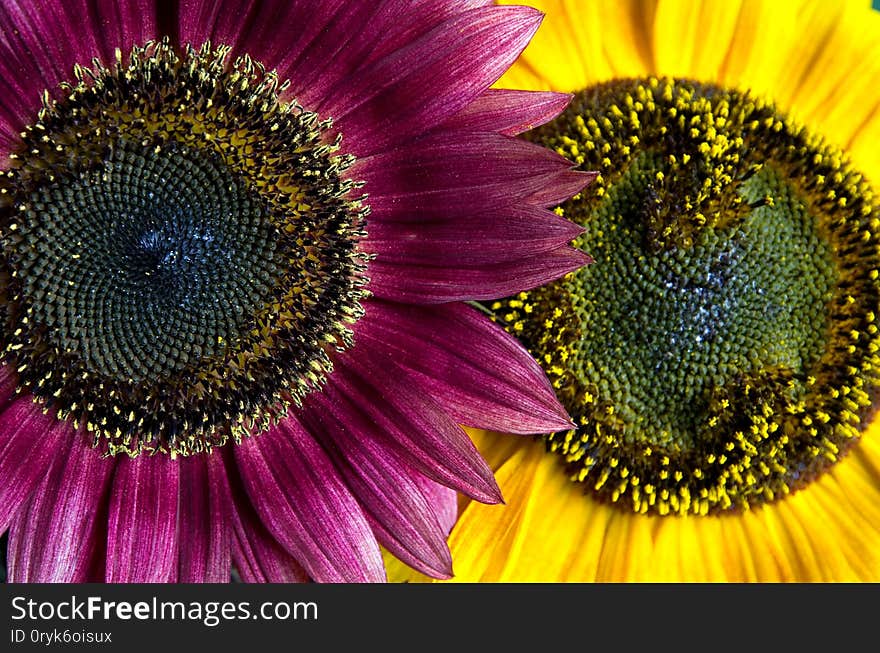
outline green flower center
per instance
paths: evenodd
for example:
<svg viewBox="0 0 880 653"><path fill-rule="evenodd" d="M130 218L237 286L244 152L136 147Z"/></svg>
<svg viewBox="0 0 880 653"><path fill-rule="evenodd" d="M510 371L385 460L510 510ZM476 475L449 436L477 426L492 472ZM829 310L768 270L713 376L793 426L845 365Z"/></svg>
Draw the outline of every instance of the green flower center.
<svg viewBox="0 0 880 653"><path fill-rule="evenodd" d="M269 297L283 263L274 251L278 236L258 195L245 189L220 161L178 148L143 152L140 146L121 142L109 153L102 166L33 191L17 224L17 247L13 250L20 258L22 295L33 299L29 319L53 327L50 336L63 350L78 351L86 368L106 377L121 376L139 383L183 371L191 360L223 354L224 344L238 337L243 326Z"/></svg>
<svg viewBox="0 0 880 653"><path fill-rule="evenodd" d="M858 437L869 415L878 380L880 232L869 188L839 155L768 106L744 93L684 81L648 79L613 82L581 92L563 116L530 136L602 174L594 185L559 209L586 229L576 244L597 261L556 283L493 305L496 313L544 365L579 428L548 437L549 448L565 458L573 477L602 498L638 512L705 514L776 499L806 484L840 458Z"/></svg>
<svg viewBox="0 0 880 653"><path fill-rule="evenodd" d="M352 160L337 155L339 137L330 136L331 125L295 104L280 102L277 76L246 57L227 65L227 48L175 51L167 41L134 48L126 65L118 53L115 67L74 68L76 83L63 85L65 98L56 104L46 95L36 122L28 127L0 185L5 363L17 368L22 388L91 431L109 452L193 454L259 430L322 382L333 350L351 345L350 325L362 315L366 263L357 246L366 209L350 195L355 185L341 177Z"/></svg>

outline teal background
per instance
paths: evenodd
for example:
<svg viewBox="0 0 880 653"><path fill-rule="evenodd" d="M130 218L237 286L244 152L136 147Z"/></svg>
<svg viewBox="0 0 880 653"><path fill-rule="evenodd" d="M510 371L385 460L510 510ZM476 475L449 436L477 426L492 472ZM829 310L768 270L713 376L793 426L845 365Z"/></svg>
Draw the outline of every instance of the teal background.
<svg viewBox="0 0 880 653"><path fill-rule="evenodd" d="M880 0L873 0L872 3L873 8L876 9L880 10Z"/></svg>

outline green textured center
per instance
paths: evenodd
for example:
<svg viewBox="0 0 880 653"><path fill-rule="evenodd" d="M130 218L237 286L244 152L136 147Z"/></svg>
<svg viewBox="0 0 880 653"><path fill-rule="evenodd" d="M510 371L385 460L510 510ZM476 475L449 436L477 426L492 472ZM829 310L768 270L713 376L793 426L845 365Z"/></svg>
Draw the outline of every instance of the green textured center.
<svg viewBox="0 0 880 653"><path fill-rule="evenodd" d="M547 437L548 448L563 457L572 478L602 499L640 513L698 514L748 508L805 486L842 457L859 436L872 413L880 369L878 327L880 308L880 223L870 187L841 154L750 94L682 80L654 79L613 81L581 92L559 118L529 135L600 175L591 187L556 210L585 227L576 244L596 261L557 282L491 305L496 317L525 344L543 366L578 428Z"/></svg>
<svg viewBox="0 0 880 653"><path fill-rule="evenodd" d="M16 258L34 258L22 278L22 291L31 303L30 319L51 327L46 334L60 350L80 352L86 369L103 376L130 379L138 383L178 373L197 360L221 355L226 345L240 338L249 319L272 294L272 289L282 273L282 261L275 251L278 235L259 196L249 191L217 157L172 146L157 151L121 142L101 165L78 177L43 186L30 194L18 226Z"/></svg>
<svg viewBox="0 0 880 653"><path fill-rule="evenodd" d="M592 212L580 246L597 260L579 274L579 284L591 290L574 299L572 307L587 337L582 340L570 365L584 370L583 381L593 380L601 396L614 397L623 426L621 436L630 441L646 440L658 444L674 443L692 448L697 440L711 438L710 427L703 422L713 387L725 385L741 373L758 373L762 367L775 366L804 371L821 356L828 324L827 306L837 275L828 243L821 238L816 220L773 170L763 169L741 185L738 192L751 203L769 194L775 198L774 206L761 206L748 213L737 225L702 229L691 247L655 250L644 247L647 237L642 210L649 183L664 166L654 157L638 156Z"/></svg>

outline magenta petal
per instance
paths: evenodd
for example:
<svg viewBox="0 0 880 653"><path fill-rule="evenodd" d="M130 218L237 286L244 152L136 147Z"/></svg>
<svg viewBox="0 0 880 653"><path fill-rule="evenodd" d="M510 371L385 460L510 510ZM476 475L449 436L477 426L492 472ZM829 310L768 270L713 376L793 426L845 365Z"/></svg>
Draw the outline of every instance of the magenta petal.
<svg viewBox="0 0 880 653"><path fill-rule="evenodd" d="M179 562L178 583L226 583L230 580L231 560L228 516L231 506L227 504L228 496L222 489L226 473L220 453L213 452L209 455L196 455L183 458L180 462Z"/></svg>
<svg viewBox="0 0 880 653"><path fill-rule="evenodd" d="M65 7L73 30L68 33L76 40L86 31L93 35L99 51L97 55L106 63L112 62L117 48L126 53L135 45L141 45L159 35L157 13L162 10L156 0L77 0L73 2L65 0L45 3ZM90 21L88 28L84 31L83 20L86 15ZM82 52L86 52L81 41L76 47ZM88 59L81 63L88 63ZM68 66L72 63L67 61Z"/></svg>
<svg viewBox="0 0 880 653"><path fill-rule="evenodd" d="M322 391L352 430L376 439L399 455L409 466L437 482L444 484L483 502L496 503L501 502L501 495L492 472L464 431L428 396L418 388L413 386L388 354L391 349L376 347L375 342L362 339L356 346L338 357L335 371Z"/></svg>
<svg viewBox="0 0 880 653"><path fill-rule="evenodd" d="M449 578L452 574L452 561L443 529L417 483L399 456L366 433L355 430L346 421L347 415L320 392L309 397L300 418L314 434L319 432L328 452L361 505L379 541L397 557L421 572L439 578Z"/></svg>
<svg viewBox="0 0 880 653"><path fill-rule="evenodd" d="M489 89L463 110L442 125L444 129L490 131L508 135L516 135L544 124L559 115L571 101L572 95L565 93L500 89Z"/></svg>
<svg viewBox="0 0 880 653"><path fill-rule="evenodd" d="M237 471L231 451L226 451L224 457L228 473L222 476L219 487L226 497L225 504L229 507L232 530L231 543L232 557L242 581L248 583L304 583L309 581L308 574L301 566L268 532L257 515L237 477Z"/></svg>
<svg viewBox="0 0 880 653"><path fill-rule="evenodd" d="M420 474L413 472L413 478L420 488L423 495L431 506L434 514L445 536L449 535L458 518L458 494L452 489L437 483Z"/></svg>
<svg viewBox="0 0 880 653"><path fill-rule="evenodd" d="M342 93L359 70L407 44L450 17L476 7L492 4L489 0L421 0L417 3L407 0L383 0L379 2L352 2L348 0L322 0L318 2L292 2L288 0L264 0L243 5L240 0L218 0L212 3L201 0L180 0L180 39L199 45L206 40L233 46L233 58L245 52L291 81L289 93L310 110L315 110L337 85Z"/></svg>
<svg viewBox="0 0 880 653"><path fill-rule="evenodd" d="M242 581L246 583L309 583L309 576L299 564L259 523L259 518L254 515L245 520L239 517L236 523L232 547L232 556ZM253 526L247 527L248 522ZM255 528L259 525L259 531Z"/></svg>
<svg viewBox="0 0 880 653"><path fill-rule="evenodd" d="M467 265L452 267L395 263L378 258L369 264L370 291L378 297L402 302L431 304L457 301L486 300L515 294L522 291L529 290L557 279L592 262L592 257L572 247L564 247L542 254L513 261L479 266Z"/></svg>
<svg viewBox="0 0 880 653"><path fill-rule="evenodd" d="M245 52L271 69L276 69L281 78L291 80L290 93L312 111L334 82L347 77L355 67L363 62L382 35L381 31L364 28L373 24L378 13L392 9L387 2L352 2L348 0L322 0L318 2L292 2L288 0L264 0L243 5L240 0L218 0L212 3L201 0L180 0L180 40L198 45L207 40L217 43L231 44L234 48L232 55L239 56ZM411 18L413 12L403 12L404 18ZM239 44L247 44L246 52Z"/></svg>
<svg viewBox="0 0 880 653"><path fill-rule="evenodd" d="M134 459L123 457L118 461L112 484L108 524L106 582L147 583L176 581L178 557L178 504L180 496L180 462L162 454L154 456L141 455Z"/></svg>
<svg viewBox="0 0 880 653"><path fill-rule="evenodd" d="M384 4L386 9L378 16L382 24L376 24L372 27L381 33L381 37L365 56L359 60L359 70L418 39L423 35L453 17L480 7L492 6L494 0L457 0L453 2L446 0L422 0L417 4L409 0L385 0Z"/></svg>
<svg viewBox="0 0 880 653"><path fill-rule="evenodd" d="M433 266L473 266L514 261L564 247L584 231L580 226L543 208L524 206L492 209L484 213L446 220L420 223L408 222L377 221L370 224L368 237L362 241L362 249L376 254L383 262Z"/></svg>
<svg viewBox="0 0 880 653"><path fill-rule="evenodd" d="M0 533L7 530L21 505L31 494L50 469L58 451L63 449L69 437L73 437L74 430L71 425L52 416L43 414L41 405L33 401L29 394L16 399L4 409L0 417L0 501Z"/></svg>
<svg viewBox="0 0 880 653"><path fill-rule="evenodd" d="M303 19L308 13L317 14L322 12L308 12L304 2L277 2L270 0L243 3L239 0L215 0L209 3L202 0L178 0L178 37L181 43L188 44L198 47L207 41L217 44L225 44L233 47L242 42L246 42L247 31L255 20L273 21L278 27L282 27L285 16L283 11L285 5L299 11L294 17L302 24ZM261 50L250 53L262 60ZM265 39L255 43L262 48L266 46ZM273 69L274 65L269 63L268 68ZM265 9L260 13L261 6Z"/></svg>
<svg viewBox="0 0 880 653"><path fill-rule="evenodd" d="M370 302L367 309L371 327L358 333L359 338L373 340L392 350L397 361L420 388L434 396L458 422L475 427L522 434L547 433L572 428L570 420L541 368L519 342L476 310L460 305L421 307L397 305L385 302Z"/></svg>
<svg viewBox="0 0 880 653"><path fill-rule="evenodd" d="M595 178L596 174L572 170L571 162L544 147L501 134L445 131L420 138L404 146L356 162L349 171L351 177L365 180L371 210L371 222L392 220L401 221L447 220L455 216L470 216L493 207L498 209L526 204L543 207L553 206L567 199L582 189Z"/></svg>
<svg viewBox="0 0 880 653"><path fill-rule="evenodd" d="M54 452L56 462L20 511L10 529L9 546L9 576L11 582L50 583L87 582L99 532L96 515L103 504L114 466L114 461L102 458L99 452L90 446L86 434L80 431L62 440Z"/></svg>
<svg viewBox="0 0 880 653"><path fill-rule="evenodd" d="M376 62L366 70L360 71L318 108L324 113L334 117L336 126L344 133L344 149L359 156L367 156L426 131L462 109L482 93L505 72L525 47L539 26L543 15L528 7L483 7L453 17L411 43Z"/></svg>
<svg viewBox="0 0 880 653"><path fill-rule="evenodd" d="M299 423L289 418L267 433L247 439L233 449L248 496L269 531L302 565L313 579L320 582L381 582L385 581L384 566L378 544L360 507L319 445Z"/></svg>

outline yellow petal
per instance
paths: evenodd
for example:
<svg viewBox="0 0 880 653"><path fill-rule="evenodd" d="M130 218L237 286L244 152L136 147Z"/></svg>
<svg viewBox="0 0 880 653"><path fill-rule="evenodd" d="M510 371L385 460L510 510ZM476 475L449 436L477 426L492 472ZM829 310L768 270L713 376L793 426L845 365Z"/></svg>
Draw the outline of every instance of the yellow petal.
<svg viewBox="0 0 880 653"><path fill-rule="evenodd" d="M763 0L743 0L729 49L719 71L716 81L730 86L749 89L762 96L772 97L779 81L780 73L787 66L792 44L805 36L798 33L795 18L802 2L771 2ZM713 38L708 34L703 38Z"/></svg>
<svg viewBox="0 0 880 653"><path fill-rule="evenodd" d="M498 87L546 90L575 91L616 76L638 76L650 73L652 66L651 50L646 44L649 40L652 18L652 7L639 0L610 0L591 2L580 0L540 0L527 3L545 13L545 18L536 35L520 59L498 83ZM520 4L514 0L506 0L498 4Z"/></svg>
<svg viewBox="0 0 880 653"><path fill-rule="evenodd" d="M657 3L653 34L656 57L656 71L662 75L683 76L698 80L715 80L732 46L742 7L738 0L709 3L696 3L686 0L664 0Z"/></svg>
<svg viewBox="0 0 880 653"><path fill-rule="evenodd" d="M496 477L502 492L509 502L507 506L488 506L473 502L467 505L457 523L450 538L450 547L460 550L461 554L454 559L455 577L469 582L502 578L515 546L517 532L521 529L528 505L529 490L533 487L538 464L541 460L540 443L530 443L521 448L497 470Z"/></svg>
<svg viewBox="0 0 880 653"><path fill-rule="evenodd" d="M798 16L799 33L811 36L796 41L789 54L789 66L780 73L775 95L777 102L838 147L849 148L859 131L875 120L879 99L877 90L880 74L880 15L849 3L811 3ZM875 172L877 163L870 164L868 172Z"/></svg>

